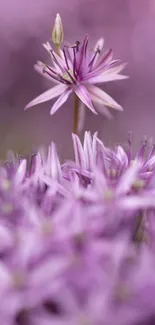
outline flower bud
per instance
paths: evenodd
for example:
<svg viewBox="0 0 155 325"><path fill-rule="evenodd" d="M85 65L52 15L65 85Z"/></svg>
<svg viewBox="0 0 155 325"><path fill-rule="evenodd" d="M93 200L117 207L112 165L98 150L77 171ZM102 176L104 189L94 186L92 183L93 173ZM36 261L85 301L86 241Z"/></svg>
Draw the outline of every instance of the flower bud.
<svg viewBox="0 0 155 325"><path fill-rule="evenodd" d="M52 39L53 43L57 46L60 46L61 42L62 44L63 38L63 27L60 15L58 14L57 13L55 20L54 26L52 32Z"/></svg>

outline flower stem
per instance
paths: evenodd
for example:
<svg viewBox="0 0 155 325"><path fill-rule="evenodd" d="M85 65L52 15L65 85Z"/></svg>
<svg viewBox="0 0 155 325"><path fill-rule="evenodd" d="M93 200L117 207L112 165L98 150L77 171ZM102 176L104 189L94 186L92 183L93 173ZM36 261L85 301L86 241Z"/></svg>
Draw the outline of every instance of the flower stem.
<svg viewBox="0 0 155 325"><path fill-rule="evenodd" d="M55 45L57 54L61 57L61 55L60 48L61 50L60 45Z"/></svg>
<svg viewBox="0 0 155 325"><path fill-rule="evenodd" d="M144 240L144 235L143 220L143 212L141 211L140 210L136 218L135 226L132 237L133 241L138 244Z"/></svg>
<svg viewBox="0 0 155 325"><path fill-rule="evenodd" d="M78 134L78 127L79 111L79 99L75 93L74 95L74 110L73 125L73 130L75 134Z"/></svg>

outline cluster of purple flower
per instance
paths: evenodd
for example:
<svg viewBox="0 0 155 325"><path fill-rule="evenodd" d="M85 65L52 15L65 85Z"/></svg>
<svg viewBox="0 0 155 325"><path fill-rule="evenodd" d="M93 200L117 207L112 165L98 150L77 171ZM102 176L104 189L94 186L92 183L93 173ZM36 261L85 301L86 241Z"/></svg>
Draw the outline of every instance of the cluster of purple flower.
<svg viewBox="0 0 155 325"><path fill-rule="evenodd" d="M154 256L155 220L155 146L148 152L146 140L142 142L140 149L134 159L132 155L130 138L126 151L120 145L114 150L106 148L95 133L92 137L89 131L85 133L83 146L77 135L73 134L75 161L69 161L61 166L54 143L50 146L47 153L42 151L33 156L30 161L12 158L10 162L0 167L0 305L1 325L76 325L90 324L95 325L124 325L155 324L155 260Z"/></svg>
<svg viewBox="0 0 155 325"><path fill-rule="evenodd" d="M0 165L0 321L0 325L145 325L153 325L155 321L155 177L155 145L149 151L147 141L143 141L137 154L133 158L131 140L129 136L127 150L118 145L114 151L105 147L103 142L99 140L97 133L91 136L90 132L85 132L83 146L75 131L73 138L75 161L67 161L61 166L55 145L51 144L47 152L43 150L32 156L30 160L22 158L15 158L13 154L8 162ZM55 113L67 99L71 92L75 93L74 118L74 129L78 132L80 116L78 99L95 113L100 110L98 105L102 105L102 112L107 113L106 106L121 110L121 106L102 90L94 85L101 82L124 79L126 76L119 74L125 66L117 60L112 60L112 51L101 54L103 46L103 38L98 41L91 55L88 51L88 36L84 38L82 45L77 42L72 46L60 48L63 38L63 30L61 18L57 15L52 35L56 50L55 52L49 43L44 45L52 59L52 66L39 63L36 68L47 77L55 81L57 85L32 101L27 107L43 102L56 97L60 96L52 107L51 114Z"/></svg>

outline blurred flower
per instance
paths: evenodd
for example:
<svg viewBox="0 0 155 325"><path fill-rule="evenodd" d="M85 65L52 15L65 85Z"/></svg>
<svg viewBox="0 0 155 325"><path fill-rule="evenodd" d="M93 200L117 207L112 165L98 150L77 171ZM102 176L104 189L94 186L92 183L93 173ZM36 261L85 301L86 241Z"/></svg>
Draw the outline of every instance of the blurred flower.
<svg viewBox="0 0 155 325"><path fill-rule="evenodd" d="M32 106L49 100L59 96L58 100L54 104L50 112L51 115L55 113L66 101L71 93L74 92L78 97L93 113L97 114L97 108L92 104L103 105L102 113L106 112L105 106L113 108L117 110L122 110L122 107L106 93L94 84L117 80L121 80L127 78L126 76L120 74L126 64L120 64L120 60L112 60L112 50L102 53L104 42L101 38L97 43L91 55L88 50L88 36L85 37L81 45L78 41L72 46L64 46L62 50L60 48L54 51L49 43L44 44L45 49L48 51L52 60L52 67L41 62L36 65L36 68L40 73L54 81L57 85L42 94L30 102L26 107L26 109ZM56 19L53 35L53 42L60 47L60 43L62 42L62 27L59 15ZM59 45L56 43L59 42Z"/></svg>
<svg viewBox="0 0 155 325"><path fill-rule="evenodd" d="M153 298L155 293L155 277L154 242L155 228L154 224L155 210L155 157L154 145L146 158L144 154L148 142L143 141L134 159L131 153L131 141L126 152L120 145L114 150L106 148L95 133L92 137L90 132L86 132L83 147L77 135L73 135L73 140L75 156L75 162L67 162L61 166L54 143L49 146L48 152L42 150L33 156L30 161L8 154L11 160L0 166L0 304L1 324L17 325L46 324L77 324L90 323L95 324L122 325L149 324L150 318L155 319L155 303Z"/></svg>

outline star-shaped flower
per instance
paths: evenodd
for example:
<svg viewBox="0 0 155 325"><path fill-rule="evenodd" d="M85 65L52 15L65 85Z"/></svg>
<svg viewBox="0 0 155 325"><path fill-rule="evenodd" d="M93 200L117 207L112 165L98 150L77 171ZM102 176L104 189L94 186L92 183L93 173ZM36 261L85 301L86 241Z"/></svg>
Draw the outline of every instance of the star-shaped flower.
<svg viewBox="0 0 155 325"><path fill-rule="evenodd" d="M56 85L43 93L29 103L25 108L26 109L37 104L50 100L58 96L58 98L52 107L50 113L52 116L66 101L71 93L75 93L82 103L88 107L93 113L97 114L98 111L108 114L107 108L105 106L113 108L117 110L122 110L122 107L110 96L106 92L93 84L95 84L124 79L128 77L120 74L126 64L120 64L120 60L112 60L113 54L111 49L106 52L102 52L104 41L103 39L99 39L92 53L88 51L88 43L89 39L86 35L82 43L77 42L72 46L65 46L59 53L53 50L49 42L43 45L50 55L52 61L52 65L43 64L42 62L38 62L35 66L38 72L39 72L49 79L56 83ZM97 103L97 107L93 105Z"/></svg>

